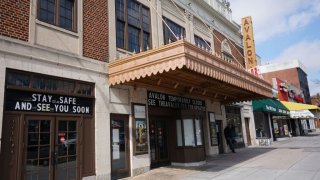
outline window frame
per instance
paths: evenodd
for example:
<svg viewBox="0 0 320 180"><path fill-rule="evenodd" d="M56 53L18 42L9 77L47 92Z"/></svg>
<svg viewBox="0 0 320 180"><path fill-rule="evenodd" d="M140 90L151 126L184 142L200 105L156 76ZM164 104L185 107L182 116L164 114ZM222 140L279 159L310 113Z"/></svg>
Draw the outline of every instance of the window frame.
<svg viewBox="0 0 320 180"><path fill-rule="evenodd" d="M5 77L6 84L6 88L8 89L12 89L28 91L43 93L48 93L62 95L68 95L72 96L81 97L94 98L95 96L95 85L94 83L77 80L68 79L55 76L47 75L43 74L24 71L13 69L8 69L10 68L6 69L6 79ZM66 89L58 89L54 90L45 88L44 89L38 88L33 86L35 81L37 77L41 77L46 81L44 82L48 82L48 80L57 81L55 82L69 83L73 85L72 87L74 87L69 91L64 90ZM28 85L24 86L14 85L9 84L9 79L8 79L10 75L16 75L14 74L23 75L28 78ZM79 88L79 86L86 86L90 88L91 88L90 93L80 93L78 92Z"/></svg>
<svg viewBox="0 0 320 180"><path fill-rule="evenodd" d="M124 23L123 34L123 42L120 44L123 44L123 47L119 47L117 41L116 43L116 47L130 52L137 52L135 53L146 51L152 47L152 43L151 22L151 15L150 8L139 2L135 0L122 0L123 2L123 14L119 18L117 12L115 14L116 32L116 37L118 36L117 31L118 33L118 29L117 26L120 21L123 25ZM128 5L129 1L131 1L135 3L139 6L139 25L130 24L129 19ZM130 49L130 45L129 40L130 42L129 28L137 29L139 31L138 36L139 34L139 47L136 51L136 49ZM144 29L144 23L145 25L144 16L144 10L148 10L148 19L149 17L148 24L148 29ZM145 46L144 42L144 35L148 33L148 41L147 46ZM115 4L116 10L117 11L117 0L115 0Z"/></svg>
<svg viewBox="0 0 320 180"><path fill-rule="evenodd" d="M133 133L132 134L133 150L133 154L135 155L139 155L148 154L149 150L150 143L149 142L149 124L147 118L147 111L146 104L137 103L133 103L131 104L132 112L132 129ZM144 122L146 127L145 126L146 140L146 148L148 148L144 151L138 151L137 148L138 142L137 144L137 139L138 137L136 136L137 126L137 121L142 121ZM135 112L135 107L137 106L144 107L144 117L136 117L137 115Z"/></svg>
<svg viewBox="0 0 320 180"><path fill-rule="evenodd" d="M233 62L234 59L232 54L232 50L228 42L227 43L227 39L224 39L221 44L221 49L222 59L230 63Z"/></svg>
<svg viewBox="0 0 320 180"><path fill-rule="evenodd" d="M203 123L203 117L201 116L185 116L183 117L178 119L177 118L175 123L176 125L176 147L179 148L193 148L204 147L205 145L204 139L204 135L203 128L204 130ZM190 119L192 120L193 130L194 146L192 145L185 145L185 134L184 121ZM200 134L201 140L201 145L198 145L197 138L196 120L199 120L199 126L201 130L201 136ZM178 134L177 127L178 129L177 122L178 121L180 121L181 134L182 140L182 145L178 145Z"/></svg>
<svg viewBox="0 0 320 180"><path fill-rule="evenodd" d="M200 48L205 48L205 50L209 50L210 52L211 48L211 43L209 41L205 40L199 36L195 34L194 35L194 41L195 45L199 47L198 45L200 45ZM202 45L203 43L203 47ZM197 43L198 42L200 43Z"/></svg>
<svg viewBox="0 0 320 180"><path fill-rule="evenodd" d="M171 42L174 42L179 40L182 33L183 38L187 37L186 36L186 31L184 27L182 26L181 26L168 18L163 16L163 20L164 22L165 20L165 24L163 21L163 34L164 41L163 41L165 45L168 44L169 44L169 38ZM172 32L168 29L167 24L169 27L171 23L172 24L176 26L175 28L180 28L181 32L179 36L176 37L179 39L174 38L173 40L170 35L176 36L175 35L177 34L173 35ZM174 32L174 28L170 27L173 32ZM168 37L166 36L169 35Z"/></svg>
<svg viewBox="0 0 320 180"><path fill-rule="evenodd" d="M40 1L42 0L37 0L37 20L39 20L39 21L53 25L59 28L77 33L77 21L78 17L77 15L78 11L77 4L78 6L78 2L77 0L73 0L72 9L72 23L71 21L72 26L71 29L66 28L61 26L60 23L60 0L53 0L54 2L54 15L53 13L54 18L53 23L47 22L49 21L41 20L40 17L41 3Z"/></svg>

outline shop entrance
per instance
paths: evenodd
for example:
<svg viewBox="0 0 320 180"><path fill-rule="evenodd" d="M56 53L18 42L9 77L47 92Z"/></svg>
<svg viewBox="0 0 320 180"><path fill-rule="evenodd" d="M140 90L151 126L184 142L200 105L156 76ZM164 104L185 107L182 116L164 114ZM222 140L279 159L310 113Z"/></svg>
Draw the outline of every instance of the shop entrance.
<svg viewBox="0 0 320 180"><path fill-rule="evenodd" d="M56 179L62 180L79 179L79 160L78 153L79 140L78 136L79 130L78 126L80 121L76 118L70 117L36 116L26 116L25 121L26 125L24 130L25 134L25 145L24 166L23 170L25 179L45 179L52 180Z"/></svg>
<svg viewBox="0 0 320 180"><path fill-rule="evenodd" d="M127 115L115 114L111 114L111 147L111 178L114 179L119 179L127 177L131 176L130 175L130 162L129 157L130 159L129 142L129 128L128 124L129 120L129 116Z"/></svg>
<svg viewBox="0 0 320 180"><path fill-rule="evenodd" d="M150 145L151 157L151 168L154 168L162 166L169 165L170 163L168 149L168 124L166 119L165 118L155 117L150 117L149 126Z"/></svg>
<svg viewBox="0 0 320 180"><path fill-rule="evenodd" d="M220 154L224 153L223 140L223 130L222 121L220 120L216 120L217 134L218 145L219 153Z"/></svg>

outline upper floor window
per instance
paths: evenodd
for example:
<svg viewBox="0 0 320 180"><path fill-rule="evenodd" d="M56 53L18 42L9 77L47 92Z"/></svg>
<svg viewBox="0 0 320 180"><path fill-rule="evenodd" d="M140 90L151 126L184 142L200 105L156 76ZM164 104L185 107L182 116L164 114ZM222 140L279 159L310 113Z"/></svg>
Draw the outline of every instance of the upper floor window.
<svg viewBox="0 0 320 180"><path fill-rule="evenodd" d="M68 30L75 31L76 31L76 9L75 11L76 4L75 6L76 2L75 0L38 0L38 18L39 20Z"/></svg>
<svg viewBox="0 0 320 180"><path fill-rule="evenodd" d="M227 61L230 62L232 62L233 58L231 49L229 45L229 44L226 39L224 40L223 40L221 44L222 58Z"/></svg>
<svg viewBox="0 0 320 180"><path fill-rule="evenodd" d="M211 48L211 43L207 41L206 41L202 38L196 35L194 35L194 37L195 45L201 48L204 48L206 50L210 50Z"/></svg>
<svg viewBox="0 0 320 180"><path fill-rule="evenodd" d="M167 44L170 42L172 42L176 41L182 37L185 37L185 29L179 25L168 19L164 17L165 24L163 24L164 34L164 43ZM167 26L168 24L169 28ZM171 28L171 32L170 30Z"/></svg>
<svg viewBox="0 0 320 180"><path fill-rule="evenodd" d="M133 52L138 52L148 50L150 47L150 33L151 35L150 26L150 13L149 9L141 4L134 0L116 0L116 47L124 49Z"/></svg>
<svg viewBox="0 0 320 180"><path fill-rule="evenodd" d="M86 96L94 96L94 85L91 83L69 80L40 74L30 73L22 71L9 70L7 74L7 76L6 83L8 88L13 88L26 89L34 91L42 91L54 93L62 93L79 95Z"/></svg>

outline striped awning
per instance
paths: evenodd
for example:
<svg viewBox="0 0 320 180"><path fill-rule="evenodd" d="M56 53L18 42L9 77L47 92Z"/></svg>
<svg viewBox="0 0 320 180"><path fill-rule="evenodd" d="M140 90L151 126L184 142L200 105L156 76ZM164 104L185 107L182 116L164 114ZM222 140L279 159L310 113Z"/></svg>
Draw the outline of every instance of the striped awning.
<svg viewBox="0 0 320 180"><path fill-rule="evenodd" d="M290 111L290 118L296 119L300 118L298 119L313 119L314 117L314 115L308 110L299 110L295 111Z"/></svg>

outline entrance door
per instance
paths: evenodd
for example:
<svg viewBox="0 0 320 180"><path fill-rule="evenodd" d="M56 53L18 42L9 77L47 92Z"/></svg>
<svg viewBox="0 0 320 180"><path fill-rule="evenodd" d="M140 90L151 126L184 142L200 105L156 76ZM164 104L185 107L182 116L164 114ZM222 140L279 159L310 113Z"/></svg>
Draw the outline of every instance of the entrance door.
<svg viewBox="0 0 320 180"><path fill-rule="evenodd" d="M124 178L130 176L130 159L129 161L130 156L129 151L129 131L128 126L129 116L127 115L111 114L111 160L112 158L111 165L111 173L112 179L117 179Z"/></svg>
<svg viewBox="0 0 320 180"><path fill-rule="evenodd" d="M161 119L150 119L150 140L151 160L151 168L153 168L168 165L170 164L168 151L167 136L167 125L165 120Z"/></svg>
<svg viewBox="0 0 320 180"><path fill-rule="evenodd" d="M246 130L247 142L248 146L251 146L251 139L250 132L249 123L250 119L249 118L245 118L245 124Z"/></svg>
<svg viewBox="0 0 320 180"><path fill-rule="evenodd" d="M24 177L27 180L72 180L79 179L78 162L78 136L78 122L76 118L58 118L42 116L36 116L34 117L26 117L26 130L25 130L27 139L26 142L26 153L24 157L25 162Z"/></svg>
<svg viewBox="0 0 320 180"><path fill-rule="evenodd" d="M222 125L222 121L220 120L216 120L217 132L218 146L219 152L221 155L224 151L223 144L223 134Z"/></svg>

